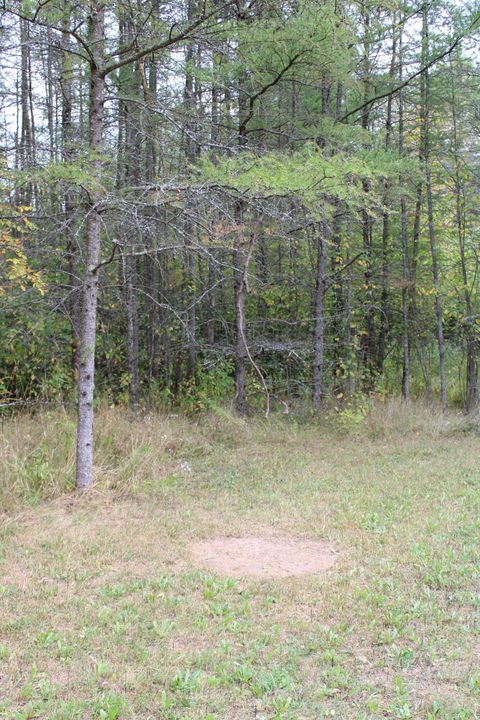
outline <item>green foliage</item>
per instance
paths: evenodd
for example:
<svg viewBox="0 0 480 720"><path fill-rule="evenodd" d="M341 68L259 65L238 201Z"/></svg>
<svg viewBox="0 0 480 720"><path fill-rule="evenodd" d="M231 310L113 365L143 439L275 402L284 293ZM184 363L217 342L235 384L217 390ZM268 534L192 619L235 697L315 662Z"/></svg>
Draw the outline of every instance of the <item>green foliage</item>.
<svg viewBox="0 0 480 720"><path fill-rule="evenodd" d="M112 402L128 403L131 380L127 351L128 323L126 306L134 302L138 322L140 403L197 412L233 400L236 331L234 256L254 237L246 300L246 339L276 403L311 396L319 224L326 222L324 405L339 404L338 421L348 429L362 425L357 398L375 390L395 396L400 390L402 361L402 292L407 289L412 397L439 395L434 286L425 191L425 139L429 146L428 164L432 180L433 221L440 274L439 289L447 351L448 402L455 407L465 404L465 349L479 341L478 266L478 88L474 59L458 45L429 68L428 127L419 128L426 116L420 75L392 94L425 54L432 59L446 51L452 39L479 29L471 9L443 3L436 14L428 7L429 47L422 48L418 18L392 3L340 4L334 0L235 4L224 10L209 0L201 18L198 3L188 5L195 18L195 33L173 42L188 18L175 15L168 1L150 12L145 4L114 3L107 13L101 63L108 76L101 148L93 151L89 123L89 8L66 2L7 2L4 36L17 46L20 8L29 40L18 60L38 69L34 86L18 87L4 72L1 91L18 113L15 132L9 115L3 125L8 153L0 159L0 403L7 409L25 401L70 402L75 396L73 332L81 299L74 289L83 279L89 202L96 196L101 217L101 257L96 384L98 395ZM247 362L248 393L253 411L260 410L261 390L257 374ZM135 250L135 299L128 296L126 255ZM188 363L189 325L195 320L196 367L193 373ZM68 39L61 29L75 20L76 30ZM165 48L151 53L151 45L168 38ZM106 72L121 58L124 64L114 72ZM400 199L406 201L403 226ZM402 232L406 231L405 269Z"/></svg>
<svg viewBox="0 0 480 720"><path fill-rule="evenodd" d="M162 402L168 401L188 412L198 412L213 409L219 404L223 403L230 398L234 389L233 372L233 363L228 360L224 360L209 368L202 368L196 379L182 383L175 399L165 395L161 396Z"/></svg>
<svg viewBox="0 0 480 720"><path fill-rule="evenodd" d="M306 206L310 215L315 219L321 219L332 212L332 208L321 199L327 196L337 197L355 207L365 207L365 193L361 182L366 180L377 183L378 194L370 192L368 198L371 212L380 211L383 193L383 180L399 178L399 174L413 170L411 162L380 150L364 150L357 148L355 155L337 150L333 157L321 150L316 144L306 143L300 151L289 154L272 152L259 157L249 152L245 152L221 162L204 160L201 165L202 176L212 183L234 187L246 197L254 197L261 194L295 197Z"/></svg>
<svg viewBox="0 0 480 720"><path fill-rule="evenodd" d="M95 702L93 706L94 716L100 720L118 720L123 716L127 706L125 699L113 692L107 692L109 693L102 694Z"/></svg>

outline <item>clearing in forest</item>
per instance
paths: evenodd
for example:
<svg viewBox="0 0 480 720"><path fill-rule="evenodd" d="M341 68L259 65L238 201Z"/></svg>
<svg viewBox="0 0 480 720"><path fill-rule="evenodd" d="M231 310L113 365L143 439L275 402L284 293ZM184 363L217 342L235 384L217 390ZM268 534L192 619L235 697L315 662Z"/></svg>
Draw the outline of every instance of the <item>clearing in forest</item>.
<svg viewBox="0 0 480 720"><path fill-rule="evenodd" d="M6 510L2 523L0 569L0 717L10 720L41 718L48 720L226 720L413 719L474 720L480 716L479 551L480 479L478 434L453 432L448 418L437 423L411 411L396 418L375 417L349 435L314 425L297 425L289 419L243 422L224 416L193 421L161 417L128 419L118 410L104 410L98 418L97 488L81 499L60 490L72 478L73 422L60 413L5 421L1 438L0 498ZM246 572L238 554L233 567L233 543L242 538L239 548L262 573ZM277 577L264 557L268 548L276 550ZM329 568L307 565L313 556L336 563ZM295 540L298 565L309 572L291 576ZM221 567L212 567L220 548Z"/></svg>

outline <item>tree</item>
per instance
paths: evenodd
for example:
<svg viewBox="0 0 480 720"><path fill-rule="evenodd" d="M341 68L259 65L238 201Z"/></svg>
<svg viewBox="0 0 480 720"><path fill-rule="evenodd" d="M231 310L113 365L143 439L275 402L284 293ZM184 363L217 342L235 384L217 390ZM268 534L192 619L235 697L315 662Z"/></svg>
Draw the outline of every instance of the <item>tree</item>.
<svg viewBox="0 0 480 720"><path fill-rule="evenodd" d="M106 79L113 73L128 65L138 62L144 57L160 50L183 42L198 28L219 12L215 9L209 13L201 12L178 29L174 22L168 33L162 33L162 39L149 42L147 36L141 45L138 34L134 41L130 38L115 49L111 50L107 41L105 22L106 4L101 0L89 0L87 20L88 30L85 35L57 26L54 22L57 12L65 9L48 6L44 13L40 4L31 15L19 14L22 31L29 23L46 26L52 31L68 32L77 42L79 52L88 65L89 82L88 117L88 141L91 177L101 179L104 126L104 110ZM102 221L101 215L105 204L105 193L100 183L96 183L88 195L86 215L86 237L85 268L82 289L82 302L79 345L78 378L78 408L76 474L77 487L81 492L93 483L93 444L95 355L99 273L103 265L100 258L102 243L101 235ZM32 142L27 103L25 99L25 125L22 137L26 143ZM141 17L139 24L140 35L147 29L147 20ZM25 37L22 47L27 43Z"/></svg>
<svg viewBox="0 0 480 720"><path fill-rule="evenodd" d="M138 410L151 402L195 408L231 399L240 415L260 408L262 395L273 409L294 398L309 398L316 410L355 401L358 393L396 392L453 402L463 394L467 411L477 404L478 295L475 203L478 197L477 88L464 78L475 71L475 58L462 50L477 27L477 18L445 1L437 14L418 8L301 0L293 5L277 2L158 2L136 5L119 0L107 7L99 1L81 5L59 0L44 4L9 2L5 10L0 87L7 111L2 125L8 174L2 186L2 203L18 225L17 207L31 227L22 248L27 268L41 273L44 295L29 284L11 286L4 272L2 298L4 349L0 359L3 392L14 398L70 399L72 375L78 374L79 425L78 488L92 481L94 370L99 394ZM28 306L28 292L35 294L35 306ZM25 229L11 228L15 241ZM456 381L455 365L466 368Z"/></svg>

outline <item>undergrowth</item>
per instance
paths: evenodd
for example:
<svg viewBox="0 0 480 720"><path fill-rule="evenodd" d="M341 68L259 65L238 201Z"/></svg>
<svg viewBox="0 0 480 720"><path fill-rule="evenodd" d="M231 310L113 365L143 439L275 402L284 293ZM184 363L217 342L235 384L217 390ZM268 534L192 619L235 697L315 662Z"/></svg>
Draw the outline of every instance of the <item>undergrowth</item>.
<svg viewBox="0 0 480 720"><path fill-rule="evenodd" d="M399 400L378 401L361 398L342 407L327 411L318 419L302 406L292 407L289 415L274 414L267 420L260 416L243 420L221 406L193 416L171 413L146 411L134 414L122 406L101 406L95 415L95 477L97 485L127 493L155 487L170 475L186 469L190 458L215 453L220 448L236 447L250 443L275 444L293 440L298 433L310 437L328 435L333 442L352 435L371 439L396 438L412 435L427 437L445 436L477 429L476 423L459 412L441 413L438 409L419 403L406 403ZM0 436L0 505L4 512L24 502L33 504L74 491L75 446L75 415L70 411L60 409L3 417Z"/></svg>

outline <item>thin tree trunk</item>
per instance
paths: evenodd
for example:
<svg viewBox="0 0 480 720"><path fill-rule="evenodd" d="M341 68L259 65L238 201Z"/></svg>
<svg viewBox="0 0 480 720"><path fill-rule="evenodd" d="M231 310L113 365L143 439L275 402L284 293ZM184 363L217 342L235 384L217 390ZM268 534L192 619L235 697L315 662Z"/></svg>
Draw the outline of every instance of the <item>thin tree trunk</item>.
<svg viewBox="0 0 480 720"><path fill-rule="evenodd" d="M55 159L55 147L54 108L54 84L52 64L52 43L53 41L51 29L47 29L47 41L48 43L46 52L47 56L46 61L46 76L45 80L46 84L45 94L46 100L47 121L49 140L49 145L50 159L53 163Z"/></svg>
<svg viewBox="0 0 480 720"><path fill-rule="evenodd" d="M240 416L245 416L247 412L246 389L246 364L248 356L246 342L245 296L247 287L247 270L248 265L244 250L242 241L245 203L241 199L236 202L234 211L239 239L236 243L233 254L233 272L235 307L236 342L235 355L235 377L236 395L235 399L236 409ZM247 144L246 121L248 114L248 98L245 86L247 78L242 70L238 82L238 124L237 139L239 151L245 149ZM245 21L244 9L239 2L237 12L237 22Z"/></svg>
<svg viewBox="0 0 480 720"><path fill-rule="evenodd" d="M86 226L86 246L85 269L82 292L83 299L78 382L78 412L76 462L76 484L79 491L87 489L93 482L93 435L94 413L93 405L98 287L98 280L101 243L101 225L100 206L103 198L100 190L93 190L89 197ZM90 26L90 36L93 57L90 66L89 125L89 145L92 153L91 168L92 174L99 179L102 172L100 156L103 144L103 124L105 81L100 71L105 33L103 4L95 0L91 5Z"/></svg>
<svg viewBox="0 0 480 720"><path fill-rule="evenodd" d="M206 322L207 342L212 346L215 342L215 319L216 297L215 286L217 274L216 272L215 259L213 255L214 251L212 246L209 251L208 264L208 283L207 306L207 324Z"/></svg>
<svg viewBox="0 0 480 720"><path fill-rule="evenodd" d="M130 408L134 411L138 409L139 375L138 357L139 353L138 320L137 293L137 288L136 286L138 277L136 257L132 254L128 254L126 260L127 309L127 348L129 379L129 400Z"/></svg>
<svg viewBox="0 0 480 720"><path fill-rule="evenodd" d="M235 378L236 386L236 410L241 417L247 415L246 387L246 368L247 356L245 339L246 335L245 306L245 284L242 277L242 271L239 269L235 287L236 328ZM241 256L237 252L237 262Z"/></svg>
<svg viewBox="0 0 480 720"><path fill-rule="evenodd" d="M127 249L126 271L127 331L127 347L129 382L129 404L132 411L137 411L139 399L139 327L138 304L139 266L133 247L131 253ZM138 185L141 178L142 136L140 100L142 96L142 61L128 67L129 72L128 93L134 97L134 101L127 104L126 111L125 142L125 177L127 185ZM127 21L127 35L129 43L134 36L135 31L130 21Z"/></svg>
<svg viewBox="0 0 480 720"><path fill-rule="evenodd" d="M147 350L149 379L158 378L158 364L157 351L159 312L158 303L159 290L158 285L160 281L158 269L159 257L155 251L157 249L156 234L154 230L149 230L147 237L150 250L153 254L145 256L145 273L146 299L148 320L146 326L146 346ZM154 182L157 175L158 153L155 115L147 112L146 122L147 128L146 148L145 177L147 184ZM149 61L148 68L148 102L155 102L157 97L157 82L158 78L156 57L152 56ZM154 0L152 6L154 17L158 17L159 7L159 0ZM155 213L155 224L159 224Z"/></svg>
<svg viewBox="0 0 480 720"><path fill-rule="evenodd" d="M131 185L135 186L139 184L141 175L142 136L140 103L142 96L142 64L138 62L120 70L119 78L120 92L128 96L119 105L119 116L118 149L119 163L117 173L117 188ZM134 251L135 241L131 228L125 228L121 225L118 231L125 246L125 257L123 265L123 277L127 318L127 364L129 379L129 404L132 411L137 411L139 399L139 332L138 303L139 263ZM121 7L118 16L120 42L127 45L133 41L135 30L129 13Z"/></svg>
<svg viewBox="0 0 480 720"><path fill-rule="evenodd" d="M466 343L466 367L464 408L467 415L476 409L478 402L478 364L477 359L478 345L477 334L473 317L473 307L469 287L465 251L465 212L460 172L457 112L457 99L455 91L455 79L451 72L452 92L452 112L454 159L454 178L455 208L458 241L466 319L463 326L464 335Z"/></svg>
<svg viewBox="0 0 480 720"><path fill-rule="evenodd" d="M402 381L401 385L402 391L402 396L405 400L409 400L410 394L410 354L409 331L409 263L407 229L407 207L405 195L403 193L400 200L401 210L401 239L402 261ZM398 123L398 147L400 156L404 156L404 94L402 89L399 94ZM403 28L401 28L399 39L399 72L398 74L400 85L403 79ZM403 182L403 178L401 178L401 185Z"/></svg>
<svg viewBox="0 0 480 720"><path fill-rule="evenodd" d="M245 416L247 412L246 387L246 365L248 356L246 344L246 338L247 334L245 312L245 299L247 287L247 274L246 269L248 265L243 248L243 244L240 239L236 244L233 254L234 272L235 321L236 329L235 366L235 377L236 393L235 402L237 413L241 416ZM235 214L239 237L241 239L244 207L242 201L238 201L235 208Z"/></svg>
<svg viewBox="0 0 480 720"><path fill-rule="evenodd" d="M78 245L75 233L74 215L75 211L73 190L70 186L65 190L64 202L67 266L67 270L70 289L68 294L67 311L71 326L71 361L72 374L75 379L78 367L78 354L80 327L79 310L80 297L79 292L78 263ZM72 57L69 51L70 45L70 38L68 32L70 20L65 3L64 10L65 14L62 38L63 47L60 83L62 95L62 112L61 116L62 136L62 161L67 164L73 161L74 154L74 138L72 118L73 104L73 88Z"/></svg>
<svg viewBox="0 0 480 720"><path fill-rule="evenodd" d="M190 236L193 232L192 224L187 221L185 231L187 236L186 263L186 271L187 291L186 295L187 299L187 317L188 339L188 375L189 379L194 380L196 374L197 354L197 329L196 306L195 258L191 245L192 245Z"/></svg>
<svg viewBox="0 0 480 720"><path fill-rule="evenodd" d="M362 211L362 234L365 263L364 279L366 300L365 315L365 332L362 336L362 350L363 360L366 372L365 385L367 389L371 389L374 383L376 359L375 349L376 345L375 338L375 331L373 275L372 241L373 221L367 208ZM369 52L370 14L362 2L362 17L364 25L363 56L363 72L364 94L365 101L368 100L370 83L370 63ZM362 113L362 129L367 130L369 126L370 118L369 106L367 104ZM371 189L369 180L364 180L362 184L366 200Z"/></svg>
<svg viewBox="0 0 480 720"><path fill-rule="evenodd" d="M333 282L333 291L335 303L333 322L334 353L333 376L333 391L337 400L343 401L346 392L345 381L346 377L347 357L350 353L349 342L347 335L347 324L349 332L350 317L346 318L346 290L343 275L340 271L342 263L342 212L343 206L342 201L338 198L333 219L332 232L332 241L333 249L331 263ZM338 121L341 115L343 94L343 86L339 80L336 84L335 109L335 117ZM342 10L338 4L336 11L341 16Z"/></svg>
<svg viewBox="0 0 480 720"><path fill-rule="evenodd" d="M442 410L446 410L447 398L445 359L445 347L443 327L443 312L440 287L438 254L434 221L430 155L430 130L429 121L430 117L429 94L429 73L427 69L422 75L422 104L423 153L426 197L429 241L432 264L432 272L435 297L434 305L436 321L436 329L439 363L441 399ZM429 50L428 33L428 7L426 2L423 7L422 42L422 65L426 64Z"/></svg>
<svg viewBox="0 0 480 720"><path fill-rule="evenodd" d="M317 412L321 411L324 394L324 389L323 385L324 377L325 326L325 317L324 308L326 284L327 250L327 226L325 221L320 223L317 241L317 255L316 278L315 301L315 326L314 349L313 382L313 386L312 399L314 408Z"/></svg>
<svg viewBox="0 0 480 720"><path fill-rule="evenodd" d="M362 229L363 247L365 259L364 281L365 289L365 332L362 336L362 352L366 375L365 381L367 389L371 389L373 385L376 370L375 355L375 329L374 306L373 273L372 246L372 222L368 210L362 210ZM370 186L368 181L364 181L363 186L366 195L370 190Z"/></svg>
<svg viewBox="0 0 480 720"><path fill-rule="evenodd" d="M378 340L377 366L379 373L383 373L384 365L386 354L387 337L390 319L388 283L389 275L390 233L390 213L388 208L390 184L387 179L384 184L384 203L385 209L383 213L382 236L382 260L381 283L380 318L380 324ZM392 133L392 95L389 95L387 102L385 137L385 148L387 152L390 150ZM395 79L397 39L395 34L392 43L391 60L389 74L390 81L393 85L394 77ZM393 20L396 21L395 15Z"/></svg>
<svg viewBox="0 0 480 720"><path fill-rule="evenodd" d="M409 268L409 341L410 353L413 348L413 338L412 333L417 315L417 299L416 295L417 285L417 273L420 244L420 228L423 199L423 182L421 181L417 184L412 239L412 247ZM423 162L421 156L419 161Z"/></svg>
<svg viewBox="0 0 480 720"><path fill-rule="evenodd" d="M19 155L19 166L21 170L27 170L33 166L34 162L34 143L33 120L31 97L30 66L30 36L28 24L26 20L20 19L21 68L20 96L21 112L20 148ZM17 204L31 206L33 201L33 186L31 182L27 182L24 186L23 190L17 200Z"/></svg>
<svg viewBox="0 0 480 720"><path fill-rule="evenodd" d="M185 297L187 305L187 318L188 374L189 379L193 381L196 375L197 353L196 285L195 270L195 256L194 252L195 240L195 228L191 218L192 207L187 206L184 224L185 281ZM184 108L185 112L184 133L185 156L188 163L193 164L198 154L197 135L197 111L193 69L192 65L197 62L196 47L191 42L186 48L185 63ZM188 0L187 15L189 22L194 18L196 0Z"/></svg>
<svg viewBox="0 0 480 720"><path fill-rule="evenodd" d="M342 253L342 228L341 219L342 203L338 199L332 225L332 249L331 266L334 302L333 327L334 358L333 369L333 393L339 401L345 396L344 382L345 378L345 365L347 349L345 345L344 326L346 322L345 313L344 281L341 269L343 260Z"/></svg>
<svg viewBox="0 0 480 720"><path fill-rule="evenodd" d="M351 265L347 269L347 274L345 282L344 295L344 305L345 309L344 314L345 321L344 344L346 356L346 385L347 393L350 398L354 390L354 381L352 368L353 358L351 316L351 296L352 274ZM348 264L350 262L349 251L347 250L345 259Z"/></svg>

